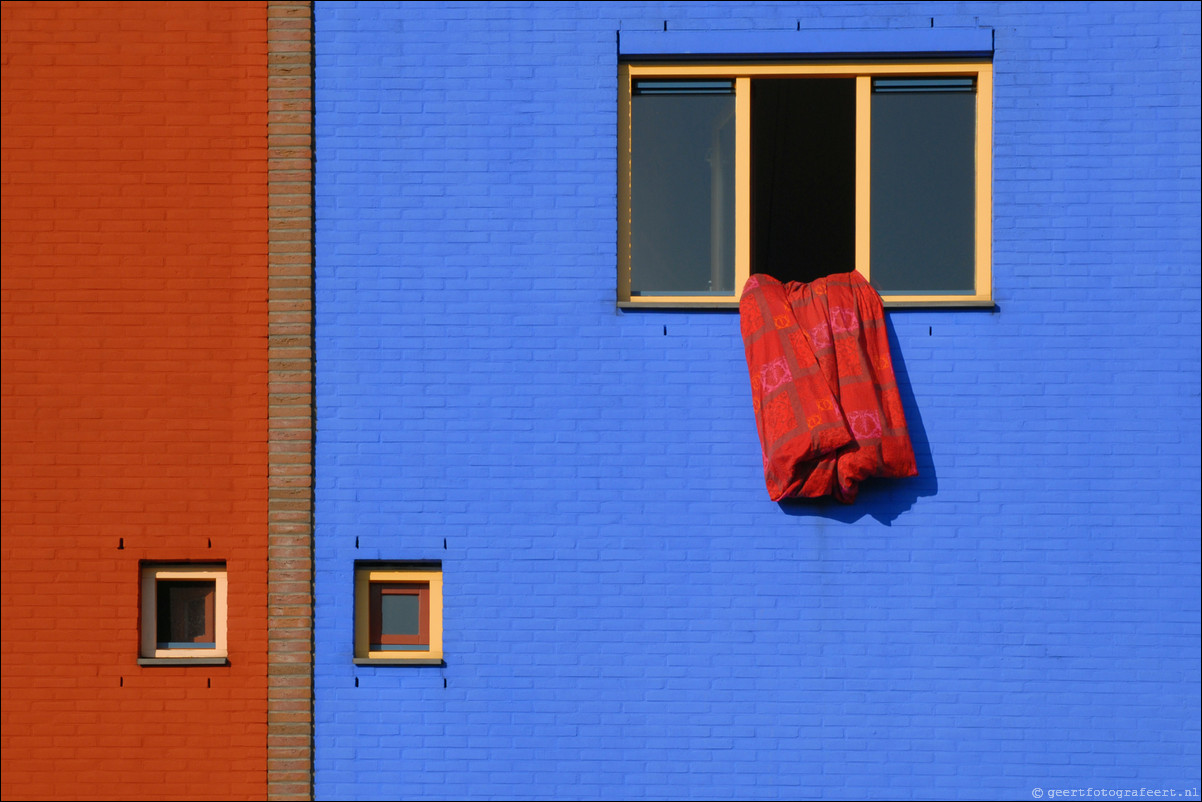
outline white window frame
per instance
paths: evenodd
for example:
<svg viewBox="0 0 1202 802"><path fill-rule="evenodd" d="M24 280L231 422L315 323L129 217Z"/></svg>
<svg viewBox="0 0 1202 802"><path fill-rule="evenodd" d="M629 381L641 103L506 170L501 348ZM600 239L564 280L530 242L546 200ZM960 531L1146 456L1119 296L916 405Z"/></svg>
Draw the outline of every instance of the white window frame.
<svg viewBox="0 0 1202 802"><path fill-rule="evenodd" d="M213 563L144 563L141 568L140 663L147 665L178 661L225 662L228 657L228 636L227 625L228 603L228 584L225 564ZM157 600L158 582L167 580L213 581L215 585L214 614L214 626L215 648L157 648Z"/></svg>

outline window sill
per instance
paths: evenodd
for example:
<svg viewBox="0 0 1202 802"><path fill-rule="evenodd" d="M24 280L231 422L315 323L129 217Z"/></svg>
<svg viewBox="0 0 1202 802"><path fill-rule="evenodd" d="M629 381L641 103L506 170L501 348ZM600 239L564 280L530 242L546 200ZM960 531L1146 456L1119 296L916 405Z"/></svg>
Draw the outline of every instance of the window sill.
<svg viewBox="0 0 1202 802"><path fill-rule="evenodd" d="M626 310L652 309L659 310L683 309L688 310L732 310L737 311L739 307L738 301L618 301L617 305L619 309Z"/></svg>
<svg viewBox="0 0 1202 802"><path fill-rule="evenodd" d="M403 665L414 666L445 666L445 661L439 658L388 659L370 658L353 658L353 665L368 666L372 665L383 666L399 666Z"/></svg>
<svg viewBox="0 0 1202 802"><path fill-rule="evenodd" d="M137 658L137 665L147 667L172 666L229 666L229 660L225 657L213 657L211 658Z"/></svg>
<svg viewBox="0 0 1202 802"><path fill-rule="evenodd" d="M986 309L991 310L995 308L995 301L988 299L945 299L901 300L883 299L883 305L886 309L917 308L963 308Z"/></svg>
<svg viewBox="0 0 1202 802"><path fill-rule="evenodd" d="M718 310L739 311L739 302L724 301L720 302L707 301L699 302L642 302L618 301L617 308L624 311L641 310ZM887 309L943 308L952 309L956 308L993 310L997 307L993 300L930 299L920 300L895 300L883 299L883 306Z"/></svg>

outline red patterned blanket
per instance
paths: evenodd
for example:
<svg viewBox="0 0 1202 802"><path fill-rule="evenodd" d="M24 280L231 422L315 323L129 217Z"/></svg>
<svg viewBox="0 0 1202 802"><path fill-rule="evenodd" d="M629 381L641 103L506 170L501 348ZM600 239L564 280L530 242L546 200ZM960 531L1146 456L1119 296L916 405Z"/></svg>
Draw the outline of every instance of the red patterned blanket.
<svg viewBox="0 0 1202 802"><path fill-rule="evenodd" d="M830 495L844 503L854 503L860 481L872 476L901 477L917 475L915 460L891 363L882 303L876 291L856 272L832 275L812 282L784 284L768 275L753 275L745 285L740 302L740 316L755 414L763 452L766 485L772 500Z"/></svg>

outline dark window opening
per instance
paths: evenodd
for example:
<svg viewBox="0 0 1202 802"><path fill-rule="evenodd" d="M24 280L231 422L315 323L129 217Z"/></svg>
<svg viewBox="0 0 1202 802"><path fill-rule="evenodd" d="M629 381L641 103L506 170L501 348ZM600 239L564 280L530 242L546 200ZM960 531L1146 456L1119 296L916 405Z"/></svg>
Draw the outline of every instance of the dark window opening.
<svg viewBox="0 0 1202 802"><path fill-rule="evenodd" d="M156 594L156 634L157 648L163 649L178 648L216 648L215 623L215 608L216 585L215 581L191 580L158 580Z"/></svg>
<svg viewBox="0 0 1202 802"><path fill-rule="evenodd" d="M785 79L753 79L751 103L752 153L752 273L766 273L782 281L806 282L835 273L855 270L855 184L856 104L854 79Z"/></svg>

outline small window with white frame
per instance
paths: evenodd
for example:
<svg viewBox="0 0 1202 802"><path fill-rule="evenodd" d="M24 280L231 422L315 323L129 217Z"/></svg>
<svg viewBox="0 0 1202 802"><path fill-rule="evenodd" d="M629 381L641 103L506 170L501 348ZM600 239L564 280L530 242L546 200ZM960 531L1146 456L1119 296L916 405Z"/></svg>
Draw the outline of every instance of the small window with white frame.
<svg viewBox="0 0 1202 802"><path fill-rule="evenodd" d="M144 563L141 567L141 614L139 663L143 665L190 664L225 664L228 656L227 631L227 606L228 590L225 563Z"/></svg>

